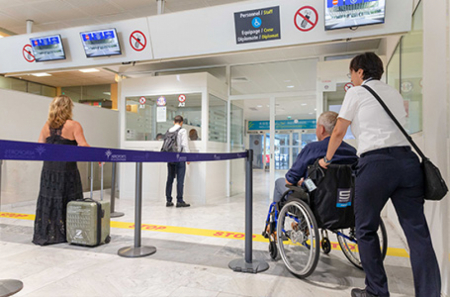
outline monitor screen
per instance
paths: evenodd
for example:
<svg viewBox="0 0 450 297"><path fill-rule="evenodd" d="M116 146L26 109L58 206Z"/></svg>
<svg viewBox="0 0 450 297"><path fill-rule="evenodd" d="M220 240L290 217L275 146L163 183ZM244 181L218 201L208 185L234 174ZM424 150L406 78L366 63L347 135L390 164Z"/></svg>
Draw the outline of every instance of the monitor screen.
<svg viewBox="0 0 450 297"><path fill-rule="evenodd" d="M60 35L53 35L51 36L42 37L36 38L30 38L31 45L33 54L36 62L50 61L57 60L61 60L66 59L61 37Z"/></svg>
<svg viewBox="0 0 450 297"><path fill-rule="evenodd" d="M84 32L80 33L85 53L87 57L96 57L117 55L121 55L121 50L117 33L115 29L106 29L108 30L103 30Z"/></svg>
<svg viewBox="0 0 450 297"><path fill-rule="evenodd" d="M325 0L325 30L331 30L377 24L381 24L385 22L385 0Z"/></svg>

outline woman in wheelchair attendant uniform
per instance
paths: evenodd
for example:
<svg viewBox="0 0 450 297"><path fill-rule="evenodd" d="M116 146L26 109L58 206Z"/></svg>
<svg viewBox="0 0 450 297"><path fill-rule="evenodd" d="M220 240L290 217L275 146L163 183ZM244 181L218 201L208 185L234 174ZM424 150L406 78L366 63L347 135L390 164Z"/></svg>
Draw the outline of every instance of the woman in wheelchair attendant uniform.
<svg viewBox="0 0 450 297"><path fill-rule="evenodd" d="M358 153L360 157L357 168L355 192L355 209L356 233L362 265L366 275L366 289L352 289L351 297L389 296L387 279L376 233L380 223L380 213L389 198L391 199L408 242L416 296L425 297L440 297L441 282L439 269L423 210L424 194L423 175L418 158L412 151L407 140L373 95L360 85L366 85L373 89L382 99L400 123L404 124L406 116L402 97L397 90L380 81L384 71L381 59L375 53L366 53L356 56L350 63L351 80L355 86L347 92L325 156L319 163L324 169L334 160L335 152L341 143L349 125L358 141Z"/></svg>

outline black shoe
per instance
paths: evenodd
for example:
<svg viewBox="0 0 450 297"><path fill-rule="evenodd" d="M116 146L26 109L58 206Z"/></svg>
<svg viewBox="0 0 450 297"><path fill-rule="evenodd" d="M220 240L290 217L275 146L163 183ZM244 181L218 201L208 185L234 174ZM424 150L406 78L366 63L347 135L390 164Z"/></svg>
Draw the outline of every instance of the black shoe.
<svg viewBox="0 0 450 297"><path fill-rule="evenodd" d="M351 290L351 297L378 297L375 295L373 295L369 293L364 289L360 289L356 288Z"/></svg>
<svg viewBox="0 0 450 297"><path fill-rule="evenodd" d="M176 206L177 208L180 207L190 207L190 204L189 204L184 201L180 202L177 202Z"/></svg>
<svg viewBox="0 0 450 297"><path fill-rule="evenodd" d="M172 202L166 202L166 207L170 207L174 205L174 203Z"/></svg>

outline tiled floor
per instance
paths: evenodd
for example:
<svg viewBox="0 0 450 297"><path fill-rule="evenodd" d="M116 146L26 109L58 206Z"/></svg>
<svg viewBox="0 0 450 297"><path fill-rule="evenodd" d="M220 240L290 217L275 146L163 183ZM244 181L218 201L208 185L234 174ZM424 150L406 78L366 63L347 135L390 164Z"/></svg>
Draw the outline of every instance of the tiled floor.
<svg viewBox="0 0 450 297"><path fill-rule="evenodd" d="M122 247L133 245L134 230L111 228L112 243L94 248L90 248L61 244L44 247L35 246L31 242L33 227L33 221L5 218L0 218L0 279L18 279L23 281L24 289L15 296L214 296L222 297L241 296L350 296L351 287L364 287L364 273L351 265L340 251L333 250L328 256L321 253L318 266L313 274L305 280L297 279L289 273L281 260L271 261L267 251L267 243L253 242L253 257L268 262L270 266L269 270L256 274L233 272L227 265L232 259L243 258L244 240L148 231L142 231L142 245L156 246L157 252L153 255L135 259L119 257L116 252ZM177 208L166 208L163 200L143 201L142 223L239 232L244 232L244 194L233 197L217 199L201 205L192 200L192 207L183 209ZM388 256L385 261L392 296L413 296L412 276L408 258ZM258 234L262 231L271 195L267 192L267 187L254 188L253 233ZM112 221L134 222L134 202L131 198L116 201L116 210L124 212L125 216ZM35 202L16 205L2 205L1 211L34 214ZM389 247L405 248L388 223ZM255 171L254 185L262 184L266 177L263 173ZM336 241L332 234L331 240Z"/></svg>

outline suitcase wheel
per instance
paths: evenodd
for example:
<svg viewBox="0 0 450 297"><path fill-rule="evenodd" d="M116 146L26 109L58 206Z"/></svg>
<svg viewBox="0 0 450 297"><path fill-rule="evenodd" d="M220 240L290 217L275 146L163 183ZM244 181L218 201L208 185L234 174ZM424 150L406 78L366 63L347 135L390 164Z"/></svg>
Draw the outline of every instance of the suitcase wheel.
<svg viewBox="0 0 450 297"><path fill-rule="evenodd" d="M111 241L111 237L109 235L105 238L105 242L106 244L110 242Z"/></svg>

